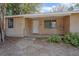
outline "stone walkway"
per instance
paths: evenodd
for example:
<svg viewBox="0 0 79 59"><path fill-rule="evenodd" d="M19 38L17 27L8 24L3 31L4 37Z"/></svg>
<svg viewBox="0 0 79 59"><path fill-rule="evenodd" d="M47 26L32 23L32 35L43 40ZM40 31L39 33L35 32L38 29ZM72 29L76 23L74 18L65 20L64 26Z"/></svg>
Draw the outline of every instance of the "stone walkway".
<svg viewBox="0 0 79 59"><path fill-rule="evenodd" d="M4 43L0 43L0 56L79 56L79 49L67 44L61 43L55 43L51 44L46 42L47 41L41 40L34 40L31 38L7 38L7 39Z"/></svg>

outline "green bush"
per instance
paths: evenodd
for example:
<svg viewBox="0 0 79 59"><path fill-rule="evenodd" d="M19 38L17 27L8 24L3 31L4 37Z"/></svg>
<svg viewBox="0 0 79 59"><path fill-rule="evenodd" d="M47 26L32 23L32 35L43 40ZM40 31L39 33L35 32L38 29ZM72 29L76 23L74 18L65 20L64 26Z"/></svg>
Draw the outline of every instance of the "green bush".
<svg viewBox="0 0 79 59"><path fill-rule="evenodd" d="M55 42L60 42L61 40L61 36L58 35L58 34L54 34L52 35L48 38L48 42L52 42L50 43Z"/></svg>
<svg viewBox="0 0 79 59"><path fill-rule="evenodd" d="M79 34L77 33L69 33L65 35L64 38L64 42L71 44L75 46L79 46Z"/></svg>
<svg viewBox="0 0 79 59"><path fill-rule="evenodd" d="M64 42L66 43L70 43L71 38L72 34L73 33L68 33L64 35Z"/></svg>

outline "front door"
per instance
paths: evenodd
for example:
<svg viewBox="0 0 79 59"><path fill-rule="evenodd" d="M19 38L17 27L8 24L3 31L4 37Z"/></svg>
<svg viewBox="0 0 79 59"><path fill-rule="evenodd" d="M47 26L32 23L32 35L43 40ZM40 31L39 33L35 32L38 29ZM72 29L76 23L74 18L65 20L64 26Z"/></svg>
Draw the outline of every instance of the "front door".
<svg viewBox="0 0 79 59"><path fill-rule="evenodd" d="M32 32L33 33L39 33L39 21L37 20L33 20Z"/></svg>

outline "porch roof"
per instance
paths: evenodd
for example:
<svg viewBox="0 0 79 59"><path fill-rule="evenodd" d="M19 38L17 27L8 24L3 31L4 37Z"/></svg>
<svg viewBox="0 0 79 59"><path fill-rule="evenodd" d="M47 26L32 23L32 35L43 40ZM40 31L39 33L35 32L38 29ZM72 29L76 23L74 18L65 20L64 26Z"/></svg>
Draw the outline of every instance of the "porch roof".
<svg viewBox="0 0 79 59"><path fill-rule="evenodd" d="M39 14L41 13L37 14L30 14L18 15L6 16L5 17L5 18L14 17L18 17L31 18L41 17L45 17L58 16L67 16L72 14L70 13L79 13L79 11L73 11L75 12L70 11L72 12L59 12L53 13L49 13Z"/></svg>

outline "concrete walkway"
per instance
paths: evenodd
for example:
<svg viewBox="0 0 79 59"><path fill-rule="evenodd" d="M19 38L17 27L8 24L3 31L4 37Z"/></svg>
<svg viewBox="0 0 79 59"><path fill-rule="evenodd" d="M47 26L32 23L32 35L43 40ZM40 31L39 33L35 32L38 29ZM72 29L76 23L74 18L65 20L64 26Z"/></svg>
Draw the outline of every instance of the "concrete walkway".
<svg viewBox="0 0 79 59"><path fill-rule="evenodd" d="M3 56L79 56L79 49L67 44L61 43L55 43L51 44L46 42L47 41L41 40L33 40L33 38L7 38L7 40L3 43L5 44L1 43L0 44L0 55Z"/></svg>

